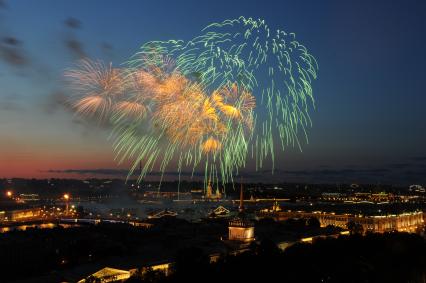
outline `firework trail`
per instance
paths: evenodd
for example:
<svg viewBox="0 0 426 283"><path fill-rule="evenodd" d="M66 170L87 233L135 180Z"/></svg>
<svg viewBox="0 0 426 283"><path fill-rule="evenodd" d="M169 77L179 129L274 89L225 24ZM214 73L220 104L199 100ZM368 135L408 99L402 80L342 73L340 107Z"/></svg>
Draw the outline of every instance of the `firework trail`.
<svg viewBox="0 0 426 283"><path fill-rule="evenodd" d="M77 64L77 68L66 71L65 75L69 80L72 88L76 94L72 99L72 106L78 114L85 116L94 117L98 118L100 121L108 118L111 111L115 106L117 99L124 93L124 83L121 70L112 67L112 64L106 65L99 61L92 61L87 59L83 59Z"/></svg>
<svg viewBox="0 0 426 283"><path fill-rule="evenodd" d="M129 175L135 170L140 162L144 164L139 181L149 172L158 167L163 173L169 164L177 164L178 172L189 167L193 172L198 168L204 168L206 182L225 183L233 181L233 177L246 163L247 158L256 159L256 168L261 168L269 155L274 163L275 150L284 150L287 145L301 147L300 138L307 140L306 128L311 126L309 111L314 105L312 82L317 76L318 66L313 56L309 54L306 48L295 39L295 35L281 30L272 31L263 20L240 17L236 19L211 24L202 30L201 34L186 42L180 40L154 41L144 44L121 70L106 67L102 64L84 61L78 69L69 71L65 74L71 78L73 88L80 94L74 103L77 113L108 117L113 126L114 149L120 162L129 159L134 162Z"/></svg>
<svg viewBox="0 0 426 283"><path fill-rule="evenodd" d="M204 83L190 78L179 70L176 63L170 60L161 52L151 46L149 51L139 55L138 64L131 65L128 69L129 76L135 78L138 92L135 97L147 102L151 111L146 123L123 122L112 118L114 125L115 150L120 157L120 162L136 157L132 170L136 169L140 161L144 164L141 177L151 170L156 162L160 163L160 169L163 173L173 157L177 159L179 173L184 168L191 168L193 172L199 166L203 166L206 173L206 180L213 180L232 178L232 173L244 164L245 160L243 153L247 151L239 148L247 145L247 139L253 129L253 110L255 106L255 99L248 91L234 83L227 85L215 90L211 93ZM144 125L145 132L141 134L140 125Z"/></svg>

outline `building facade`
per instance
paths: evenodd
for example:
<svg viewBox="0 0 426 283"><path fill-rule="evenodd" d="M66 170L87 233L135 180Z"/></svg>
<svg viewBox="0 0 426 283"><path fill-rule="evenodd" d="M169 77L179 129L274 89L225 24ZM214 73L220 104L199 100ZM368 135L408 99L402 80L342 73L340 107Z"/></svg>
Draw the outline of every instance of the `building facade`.
<svg viewBox="0 0 426 283"><path fill-rule="evenodd" d="M254 241L255 238L254 233L254 225L251 221L241 218L238 217L233 219L229 222L228 230L229 229L228 239L232 241L234 241L249 242Z"/></svg>
<svg viewBox="0 0 426 283"><path fill-rule="evenodd" d="M414 232L425 225L424 218L424 213L420 211L399 214L379 216L369 216L346 214L338 214L322 212L305 212L299 211L295 212L289 211L263 211L257 216L264 217L271 217L278 221L282 221L291 218L309 218L314 217L318 219L322 227L330 225L347 229L347 223L352 222L362 225L364 232L381 233L395 231L404 232Z"/></svg>

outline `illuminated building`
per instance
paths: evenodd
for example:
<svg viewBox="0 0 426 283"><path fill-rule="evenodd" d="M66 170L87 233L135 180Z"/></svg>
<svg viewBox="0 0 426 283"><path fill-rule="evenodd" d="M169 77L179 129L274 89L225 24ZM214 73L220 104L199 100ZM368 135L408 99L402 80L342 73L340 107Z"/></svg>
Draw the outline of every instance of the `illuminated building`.
<svg viewBox="0 0 426 283"><path fill-rule="evenodd" d="M171 266L175 263L169 260L162 261L152 262L145 264L140 268L133 267L129 269L126 268L125 270L121 269L106 267L78 281L77 283L81 283L100 282L104 283L109 282L124 282L132 276L140 272L140 275L144 276L149 270L162 272L166 276L168 276L172 270Z"/></svg>
<svg viewBox="0 0 426 283"><path fill-rule="evenodd" d="M205 200L206 199L212 200L217 199L215 200L223 198L222 197L222 195L218 187L217 188L215 193L213 195L213 189L211 185L211 183L209 180L207 187L205 196Z"/></svg>
<svg viewBox="0 0 426 283"><path fill-rule="evenodd" d="M229 222L229 232L228 239L232 241L250 242L254 240L255 239L254 234L254 224L250 221L246 219L238 217L236 217Z"/></svg>
<svg viewBox="0 0 426 283"><path fill-rule="evenodd" d="M314 217L318 219L322 227L330 225L346 229L349 222L353 222L362 225L364 232L385 233L383 232L397 231L416 232L417 229L424 226L424 213L419 211L407 213L379 216L369 216L346 214L338 214L322 212L282 211L275 212L270 210L263 210L258 215L258 217L271 217L278 221L282 221L291 218L309 218Z"/></svg>
<svg viewBox="0 0 426 283"><path fill-rule="evenodd" d="M212 198L213 194L212 193L212 189L210 181L209 181L206 191L206 198Z"/></svg>
<svg viewBox="0 0 426 283"><path fill-rule="evenodd" d="M232 241L249 242L253 241L255 239L254 232L254 226L253 222L247 219L244 214L244 203L243 188L241 183L240 194L239 215L231 220L229 222L228 231L229 229L228 239Z"/></svg>
<svg viewBox="0 0 426 283"><path fill-rule="evenodd" d="M23 209L4 211L0 212L0 220L5 221L17 221L29 219L39 217L41 214L41 209L39 208L32 208L28 209Z"/></svg>
<svg viewBox="0 0 426 283"><path fill-rule="evenodd" d="M321 196L321 200L330 201L342 200L343 197L341 193L335 193L323 192Z"/></svg>
<svg viewBox="0 0 426 283"><path fill-rule="evenodd" d="M163 272L165 276L168 276L170 274L172 265L173 263L169 261L166 261L162 262L150 263L150 264L143 267L142 268L142 274L146 273L148 270L157 271Z"/></svg>
<svg viewBox="0 0 426 283"><path fill-rule="evenodd" d="M229 216L230 211L224 207L223 206L219 206L209 214L209 217L225 217Z"/></svg>
<svg viewBox="0 0 426 283"><path fill-rule="evenodd" d="M168 216L169 217L173 217L177 216L177 213L173 211L167 210L168 209L155 213L154 213L148 216L149 219L156 219Z"/></svg>
<svg viewBox="0 0 426 283"><path fill-rule="evenodd" d="M375 193L367 192L357 192L353 194L337 193L325 192L321 194L320 200L323 201L337 202L356 203L389 203L414 202L418 201L421 197L420 195L416 195L410 194L406 195L396 194L384 192ZM416 187L416 189L409 189L421 194L422 192L420 188Z"/></svg>
<svg viewBox="0 0 426 283"><path fill-rule="evenodd" d="M425 193L426 191L425 187L424 189L421 185L412 185L409 187L409 191L413 191L421 193Z"/></svg>
<svg viewBox="0 0 426 283"><path fill-rule="evenodd" d="M78 281L78 283L95 282L112 282L123 281L129 279L131 275L131 272L126 270L122 270L113 268L106 267L83 279Z"/></svg>
<svg viewBox="0 0 426 283"><path fill-rule="evenodd" d="M154 199L175 199L179 197L180 198L184 197L189 199L191 197L191 193L187 192L176 192L158 191L146 191L143 193L143 197L145 198Z"/></svg>
<svg viewBox="0 0 426 283"><path fill-rule="evenodd" d="M278 201L275 201L273 207L272 206L272 211L276 212L281 211L281 207L279 205Z"/></svg>
<svg viewBox="0 0 426 283"><path fill-rule="evenodd" d="M26 202L35 201L39 201L40 199L39 195L37 194L20 194L19 198L23 201Z"/></svg>

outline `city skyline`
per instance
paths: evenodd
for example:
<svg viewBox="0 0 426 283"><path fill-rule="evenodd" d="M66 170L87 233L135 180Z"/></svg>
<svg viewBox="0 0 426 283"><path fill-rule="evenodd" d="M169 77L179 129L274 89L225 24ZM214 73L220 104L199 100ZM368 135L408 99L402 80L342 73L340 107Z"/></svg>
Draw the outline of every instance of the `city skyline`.
<svg viewBox="0 0 426 283"><path fill-rule="evenodd" d="M426 141L424 69L426 65L426 0L326 0L218 0L210 1L188 0L0 0L0 282L76 282L80 283L107 282L262 282L272 277L287 282L426 282Z"/></svg>
<svg viewBox="0 0 426 283"><path fill-rule="evenodd" d="M4 1L0 11L1 58L0 77L3 88L0 94L0 177L50 178L122 176L129 164L117 166L108 136L109 130L83 121L70 112L63 104L68 94L63 81L63 73L80 58L87 56L120 64L125 61L146 41L172 38L188 40L201 27L211 22L243 15L267 20L273 27L296 33L298 39L307 45L319 64L319 78L313 83L316 108L311 114L314 126L308 131L309 143L303 146L303 153L296 148L290 148L276 156L276 173L271 177L267 167L255 172L253 162L249 162L242 173L256 180L308 181L319 182L425 183L426 152L422 146L426 140L423 106L426 101L422 87L426 57L422 52L426 46L426 40L421 36L426 30L425 17L426 5L415 1L394 3L383 1L372 3L343 3L332 1L323 4L313 1L303 4L292 1L259 5L254 1L242 1L230 3L198 4L193 0L177 4L162 2L150 3L137 1L90 3L79 1L41 1L36 4L23 1Z"/></svg>

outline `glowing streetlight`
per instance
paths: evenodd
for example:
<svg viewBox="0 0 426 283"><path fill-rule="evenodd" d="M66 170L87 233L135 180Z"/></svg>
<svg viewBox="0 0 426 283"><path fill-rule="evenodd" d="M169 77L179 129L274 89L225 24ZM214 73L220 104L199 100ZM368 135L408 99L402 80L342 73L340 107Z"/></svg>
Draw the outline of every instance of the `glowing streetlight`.
<svg viewBox="0 0 426 283"><path fill-rule="evenodd" d="M68 208L69 204L70 195L67 193L66 192L63 196L63 200L64 199L66 203L66 207L65 214L68 215L69 207Z"/></svg>
<svg viewBox="0 0 426 283"><path fill-rule="evenodd" d="M13 192L11 191L7 191L6 193L7 197L11 198L13 196Z"/></svg>

